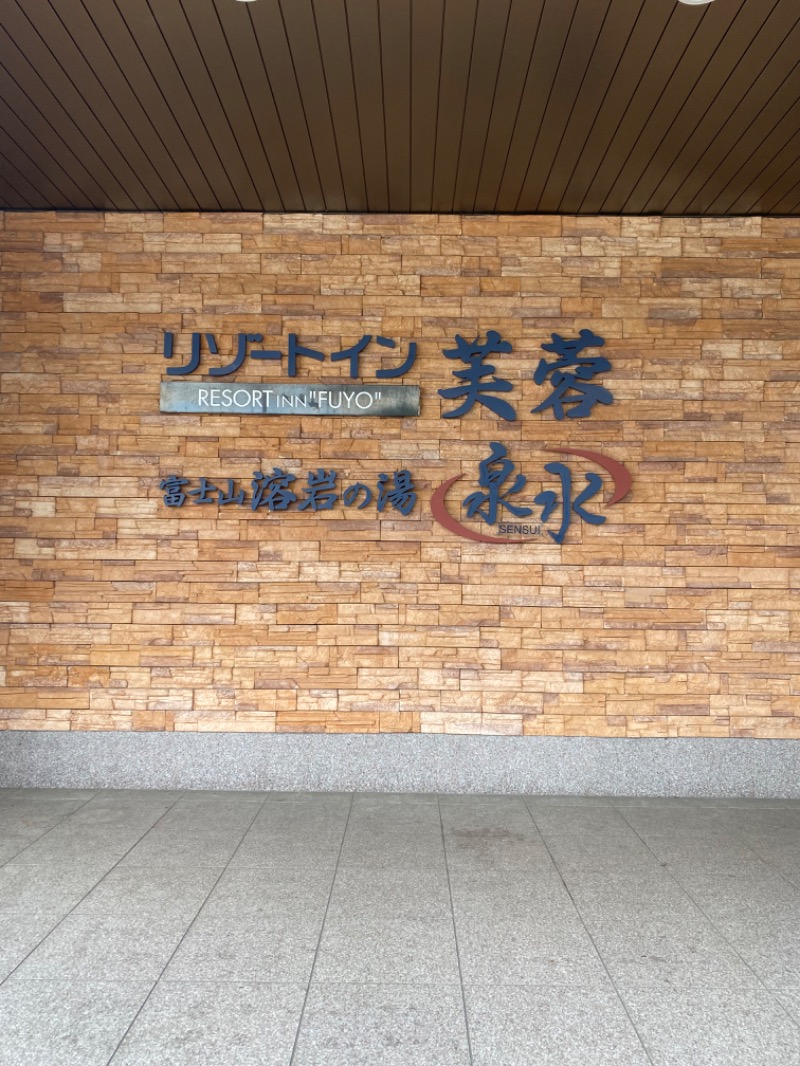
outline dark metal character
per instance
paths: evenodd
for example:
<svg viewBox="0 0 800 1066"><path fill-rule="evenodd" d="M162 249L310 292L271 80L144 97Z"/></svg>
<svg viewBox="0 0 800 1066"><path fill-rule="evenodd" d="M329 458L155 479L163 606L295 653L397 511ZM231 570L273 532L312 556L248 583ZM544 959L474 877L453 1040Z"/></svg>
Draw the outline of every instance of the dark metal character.
<svg viewBox="0 0 800 1066"><path fill-rule="evenodd" d="M218 488L206 479L206 478L202 477L199 480L199 487L188 491L187 496L195 497L194 504L212 504L219 501L211 494L219 493Z"/></svg>
<svg viewBox="0 0 800 1066"><path fill-rule="evenodd" d="M325 470L320 468L315 472L308 473L306 495L298 504L298 510L310 509L314 512L321 510L331 510L338 499L338 495L335 490L337 477L337 472L333 470Z"/></svg>
<svg viewBox="0 0 800 1066"><path fill-rule="evenodd" d="M487 524L492 525L496 523L500 509L506 509L516 516L525 517L533 513L531 508L516 505L509 503L507 498L518 493L527 485L527 478L521 474L517 474L512 485L503 492L503 486L515 471L515 464L507 458L507 448L498 442L492 442L490 456L479 463L479 483L487 492L475 492L466 497L462 504L466 509L467 518L477 515Z"/></svg>
<svg viewBox="0 0 800 1066"><path fill-rule="evenodd" d="M371 501L373 497L372 489L364 483L354 483L345 490L342 496L342 500L345 506L352 506L358 499L362 491L365 495L364 501L358 505L357 509L364 509Z"/></svg>
<svg viewBox="0 0 800 1066"><path fill-rule="evenodd" d="M160 488L164 493L164 502L167 507L181 507L186 499L186 495L182 490L185 485L189 484L189 479L182 478L177 475L170 475L160 481Z"/></svg>
<svg viewBox="0 0 800 1066"><path fill-rule="evenodd" d="M238 333L237 353L233 361L224 367L212 368L208 371L211 376L223 376L234 372L242 366L248 354L248 345L259 343L263 340L263 335L259 333ZM279 360L281 356L281 351L259 350L249 351L250 357L256 359L268 359Z"/></svg>
<svg viewBox="0 0 800 1066"><path fill-rule="evenodd" d="M350 364L349 371L350 378L359 378L359 373L360 355L368 345L372 339L372 335L364 335L356 344L349 348L331 354L331 361L336 362L348 359Z"/></svg>
<svg viewBox="0 0 800 1066"><path fill-rule="evenodd" d="M606 340L585 329L580 331L579 338L571 340L552 333L552 343L541 345L543 350L556 353L559 357L551 362L541 358L534 375L535 383L541 385L549 377L554 390L550 397L533 409L532 414L552 408L556 419L588 417L596 403L607 405L613 403L613 396L604 386L589 383L595 376L611 369L612 364L604 357L583 355L584 349L603 346Z"/></svg>
<svg viewBox="0 0 800 1066"><path fill-rule="evenodd" d="M417 346L416 342L411 342L409 346L409 352L405 360L399 367L387 369L378 369L375 376L380 379L400 378L414 366L417 355ZM393 349L396 347L396 341L377 335L376 340L379 345Z"/></svg>
<svg viewBox="0 0 800 1066"><path fill-rule="evenodd" d="M227 479L227 490L219 489L218 505L222 506L232 504L243 505L245 500L245 490L241 489L237 492L234 491L235 479Z"/></svg>
<svg viewBox="0 0 800 1066"><path fill-rule="evenodd" d="M388 502L396 510L405 516L412 511L417 501L417 496L410 471L405 470L395 471L392 475L392 486L389 485L389 475L383 473L379 475L377 488L378 492L377 503L377 509L379 513L383 512Z"/></svg>
<svg viewBox="0 0 800 1066"><path fill-rule="evenodd" d="M448 359L457 359L466 364L466 369L453 371L453 376L465 383L459 386L438 390L439 395L447 399L460 399L464 402L456 409L442 414L443 419L459 417L471 410L476 402L481 403L498 416L508 421L516 421L516 412L510 403L490 394L511 391L513 387L510 382L494 377L496 367L484 362L490 354L501 354L511 352L511 343L501 340L498 331L489 330L485 344L480 345L477 339L470 343L458 334L455 339L457 347L443 352Z"/></svg>
<svg viewBox="0 0 800 1066"><path fill-rule="evenodd" d="M290 504L297 499L296 495L289 489L289 485L296 480L296 477L279 468L273 468L272 476L268 476L260 471L253 472L251 509L255 511L260 507L265 507L272 511L287 510Z"/></svg>
<svg viewBox="0 0 800 1066"><path fill-rule="evenodd" d="M572 502L572 477L570 469L564 464L559 462L545 464L544 470L558 476L561 481L561 501L562 511L561 524L557 533L548 530L549 535L558 544L562 543L569 528L572 511L589 524L598 525L605 523L607 517L589 512L582 506L602 489L602 478L593 472L585 475L587 486ZM542 506L541 521L546 522L558 505L558 494L552 490L544 490L534 498L534 502Z"/></svg>
<svg viewBox="0 0 800 1066"><path fill-rule="evenodd" d="M293 377L297 376L298 357L303 356L308 357L318 361L324 361L324 353L308 348L300 346L297 342L297 335L291 332L288 339L289 340L288 357L288 376Z"/></svg>
<svg viewBox="0 0 800 1066"><path fill-rule="evenodd" d="M208 333L193 332L192 337L190 361L184 367L168 367L166 373L170 376L188 375L197 370L200 364L201 354L201 338L205 336L207 346L210 353L216 355L218 350L214 334ZM174 334L165 330L164 339L164 359L172 359L174 352Z"/></svg>

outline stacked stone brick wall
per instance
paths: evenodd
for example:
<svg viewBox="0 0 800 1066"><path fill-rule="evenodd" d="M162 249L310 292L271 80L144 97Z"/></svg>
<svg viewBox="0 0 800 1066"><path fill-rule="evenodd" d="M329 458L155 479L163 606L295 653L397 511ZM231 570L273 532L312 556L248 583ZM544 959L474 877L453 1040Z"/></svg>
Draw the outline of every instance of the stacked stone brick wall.
<svg viewBox="0 0 800 1066"><path fill-rule="evenodd" d="M6 213L2 218L1 486L0 729L190 730L800 737L800 340L800 227L796 220L524 217L173 215ZM215 333L226 363L240 330L264 334L264 347L282 348L293 331L304 344L330 353L369 333L419 344L417 363L402 381L422 386L422 416L404 419L159 414L163 331L173 331L184 355L193 330ZM430 517L432 488L459 473L471 487L491 441L501 441L533 485L556 446L595 450L625 463L634 487L598 527L574 521L562 546L545 535L520 545L476 543L445 530ZM338 506L318 513L231 506L166 507L158 484L169 474L249 485L253 472L278 466L297 475L334 467L343 481L374 483L381 472L411 470L421 499L412 514ZM530 413L543 396L532 375L551 332L574 336L585 327L603 336L613 369L602 378L616 400L578 421ZM484 337L493 328L514 348L496 359L497 373L513 382L518 421L505 423L479 404L461 419L442 419L454 367L442 354L457 334ZM249 361L235 381L287 381L285 364ZM300 380L342 382L347 365L303 361Z"/></svg>

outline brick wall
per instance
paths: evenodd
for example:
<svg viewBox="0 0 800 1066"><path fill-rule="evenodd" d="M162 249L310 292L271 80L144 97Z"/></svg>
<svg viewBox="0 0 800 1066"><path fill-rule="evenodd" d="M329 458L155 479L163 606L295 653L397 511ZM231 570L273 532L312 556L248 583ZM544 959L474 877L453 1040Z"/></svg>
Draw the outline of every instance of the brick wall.
<svg viewBox="0 0 800 1066"><path fill-rule="evenodd" d="M455 732L635 736L800 736L799 472L800 468L800 225L797 221L519 217L8 214L2 218L2 487L0 539L3 575L0 729L48 729ZM185 352L192 330L215 332L227 363L237 330L264 333L264 346L283 348L291 331L312 347L337 351L366 333L419 343L418 363L403 381L422 385L422 417L404 420L159 414L163 330L173 330ZM461 472L474 489L478 461L500 440L533 485L541 476L546 444L592 449L624 461L634 476L632 493L596 528L575 521L561 547L546 536L521 545L473 543L444 530L430 518L431 487ZM368 508L281 514L235 506L165 507L158 482L167 474L249 482L253 471L275 465L303 477L317 467L336 468L343 481L369 481L404 466L414 474L421 502L409 517ZM615 403L573 422L529 412L544 395L531 376L551 331L572 334L589 327L605 337ZM506 424L478 405L461 419L444 420L438 389L455 384L443 347L498 329L515 353L497 358L498 373L513 382L519 421ZM236 381L286 381L284 365L250 362ZM346 377L346 364L305 364L300 377L333 383Z"/></svg>

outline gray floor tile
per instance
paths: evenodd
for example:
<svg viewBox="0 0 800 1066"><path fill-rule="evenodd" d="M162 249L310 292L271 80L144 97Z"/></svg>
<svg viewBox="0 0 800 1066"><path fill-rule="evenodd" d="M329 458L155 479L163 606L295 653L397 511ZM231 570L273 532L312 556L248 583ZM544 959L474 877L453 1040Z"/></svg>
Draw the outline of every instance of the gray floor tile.
<svg viewBox="0 0 800 1066"><path fill-rule="evenodd" d="M487 873L477 873L456 869L451 871L450 881L453 909L460 918L489 921L518 918L526 920L535 915L566 913L574 918L575 912L574 905L556 869L530 872L511 868Z"/></svg>
<svg viewBox="0 0 800 1066"><path fill-rule="evenodd" d="M612 801L609 797L577 796L557 796L528 796L524 797L527 806L531 809L544 810L555 807L605 807L610 806Z"/></svg>
<svg viewBox="0 0 800 1066"><path fill-rule="evenodd" d="M0 870L0 982L51 932L58 923L98 882L106 871L85 865L50 867L28 866L6 867Z"/></svg>
<svg viewBox="0 0 800 1066"><path fill-rule="evenodd" d="M0 1066L105 1066L150 990L149 982L121 980L115 983L58 981L54 982L33 982L10 978L0 989Z"/></svg>
<svg viewBox="0 0 800 1066"><path fill-rule="evenodd" d="M290 1060L304 1000L304 989L277 985L240 983L197 985L178 983L171 984L159 983L114 1057L110 1066L261 1066L287 1066Z"/></svg>
<svg viewBox="0 0 800 1066"><path fill-rule="evenodd" d="M219 872L208 868L186 869L179 871L117 869L111 872L39 946L20 967L16 974L27 979L117 980L131 978L148 978L155 982L211 890Z"/></svg>
<svg viewBox="0 0 800 1066"><path fill-rule="evenodd" d="M68 802L73 804L75 808L86 802L98 794L98 790L92 789L44 788L23 788L14 790L15 794L11 797L15 803L22 801L28 803Z"/></svg>
<svg viewBox="0 0 800 1066"><path fill-rule="evenodd" d="M267 929L237 921L220 922L211 927L206 925L201 932L190 931L180 945L164 974L163 982L255 982L262 981L305 988L310 977L320 932L316 925L299 925L295 923L274 924Z"/></svg>
<svg viewBox="0 0 800 1066"><path fill-rule="evenodd" d="M696 800L697 806L716 808L741 808L745 809L778 808L783 808L800 810L800 800L789 798L758 798L736 797L725 797L709 798L703 797Z"/></svg>
<svg viewBox="0 0 800 1066"><path fill-rule="evenodd" d="M784 909L797 908L800 920L800 887L788 880L776 869L754 857L751 862L725 866L701 863L669 864L669 873L705 913L712 917L746 916L753 912L765 914L778 907Z"/></svg>
<svg viewBox="0 0 800 1066"><path fill-rule="evenodd" d="M299 830L291 834L281 834L259 831L246 834L230 862L231 869L261 868L281 870L286 868L305 869L311 871L324 870L333 875L342 847L342 835L317 837Z"/></svg>
<svg viewBox="0 0 800 1066"><path fill-rule="evenodd" d="M445 829L445 841L448 867L453 871L487 873L503 870L517 870L532 873L551 870L554 864L538 833L527 831L522 832L506 828Z"/></svg>
<svg viewBox="0 0 800 1066"><path fill-rule="evenodd" d="M381 921L363 921L359 926L349 922L326 922L315 966L315 979L326 982L380 982L407 984L434 983L457 984L459 980L458 962L452 920L407 918Z"/></svg>
<svg viewBox="0 0 800 1066"><path fill-rule="evenodd" d="M623 869L637 875L658 869L658 860L632 829L618 810L609 805L607 807L565 808L531 812L553 861L562 873L575 872L611 875Z"/></svg>
<svg viewBox="0 0 800 1066"><path fill-rule="evenodd" d="M649 1066L649 1059L614 989L517 986L480 986L468 988L466 996L473 1066L625 1066Z"/></svg>
<svg viewBox="0 0 800 1066"><path fill-rule="evenodd" d="M165 813L159 805L115 804L102 803L93 807L91 802L77 809L12 859L14 864L34 865L66 863L80 863L89 860L110 870Z"/></svg>
<svg viewBox="0 0 800 1066"><path fill-rule="evenodd" d="M375 820L397 822L412 822L419 825L440 824L439 799L434 795L400 794L355 794L350 813L350 821L354 824Z"/></svg>
<svg viewBox="0 0 800 1066"><path fill-rule="evenodd" d="M535 831L533 826L529 808L522 797L496 797L490 802L478 802L470 803L468 797L449 801L443 799L440 806L442 823L445 828L505 828L518 831Z"/></svg>
<svg viewBox="0 0 800 1066"><path fill-rule="evenodd" d="M413 871L424 869L442 872L446 871L445 852L441 840L435 842L396 840L388 836L381 841L378 837L371 843L358 842L345 840L338 861L339 869L370 869L378 871L404 870Z"/></svg>
<svg viewBox="0 0 800 1066"><path fill-rule="evenodd" d="M794 1022L800 1026L800 987L791 989L778 989L773 992L776 999L780 1002Z"/></svg>
<svg viewBox="0 0 800 1066"><path fill-rule="evenodd" d="M560 914L560 920L532 915L525 921L519 917L491 920L462 918L456 911L456 931L459 955L464 984L468 988L474 985L539 984L584 986L609 986L608 975L590 939L577 915Z"/></svg>
<svg viewBox="0 0 800 1066"><path fill-rule="evenodd" d="M711 863L723 861L729 863L746 862L753 858L751 850L723 825L711 811L701 810L624 808L624 817L631 827L653 853L660 862L677 863L695 860Z"/></svg>
<svg viewBox="0 0 800 1066"><path fill-rule="evenodd" d="M671 876L669 870L659 865L635 865L630 869L603 870L566 866L561 869L565 885L581 914L588 919L624 915L635 911L643 915L649 912L659 916L665 913L674 914L679 921L681 915L687 913L695 914L698 909L688 892Z"/></svg>
<svg viewBox="0 0 800 1066"><path fill-rule="evenodd" d="M280 920L322 920L331 892L334 872L326 870L297 870L290 866L282 869L236 869L228 867L213 890L203 909L202 919L244 916L258 920L267 921L273 918Z"/></svg>
<svg viewBox="0 0 800 1066"><path fill-rule="evenodd" d="M779 1002L767 992L759 990L667 990L661 989L621 989L621 995L655 1066L794 1066L800 1065L800 1028L789 1017Z"/></svg>
<svg viewBox="0 0 800 1066"><path fill-rule="evenodd" d="M714 926L769 988L800 987L800 915L796 907L785 911L777 908L769 912L761 913L754 911L723 916L712 914Z"/></svg>
<svg viewBox="0 0 800 1066"><path fill-rule="evenodd" d="M460 989L436 986L408 986L379 983L369 984L328 984L315 979L310 992L292 1066L469 1066L470 1062Z"/></svg>
<svg viewBox="0 0 800 1066"><path fill-rule="evenodd" d="M14 791L9 795L0 807L0 865L13 859L37 840L64 821L77 810L85 805L90 797L38 798L36 793Z"/></svg>
<svg viewBox="0 0 800 1066"><path fill-rule="evenodd" d="M349 921L359 923L364 920L412 918L448 918L451 912L450 893L446 872L443 868L432 870L374 870L346 867L338 870L329 905L328 918L332 923Z"/></svg>
<svg viewBox="0 0 800 1066"><path fill-rule="evenodd" d="M712 988L757 987L759 983L754 973L725 939L700 915L642 915L634 911L624 916L618 914L609 920L588 921L588 927L601 958L618 987Z"/></svg>
<svg viewBox="0 0 800 1066"><path fill-rule="evenodd" d="M125 855L122 866L178 867L183 866L221 866L228 862L251 824L259 808L259 803L238 800L228 803L206 799L201 801L183 799L178 801L138 843Z"/></svg>
<svg viewBox="0 0 800 1066"><path fill-rule="evenodd" d="M294 870L276 874L263 870L234 870L229 868L178 949L164 975L165 981L265 981L306 987L319 940L330 888L330 878L317 874L312 882Z"/></svg>

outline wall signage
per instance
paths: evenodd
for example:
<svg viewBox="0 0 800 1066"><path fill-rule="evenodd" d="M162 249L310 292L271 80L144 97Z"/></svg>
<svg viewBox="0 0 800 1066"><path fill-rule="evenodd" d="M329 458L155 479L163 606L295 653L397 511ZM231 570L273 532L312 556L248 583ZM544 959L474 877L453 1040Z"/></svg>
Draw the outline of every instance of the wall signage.
<svg viewBox="0 0 800 1066"><path fill-rule="evenodd" d="M463 499L456 515L450 495L465 473L455 474L432 490L430 516L446 531L478 543L519 544L543 537L562 545L574 520L594 527L607 522L603 510L621 501L631 489L631 474L620 460L588 449L559 447L549 449L571 460L553 457L530 484L528 474L518 473L505 444L494 440L487 455L477 463L476 486ZM203 349L216 356L218 348L214 334L195 332L192 337L188 363L167 368L167 376L185 379L161 383L160 410L164 413L345 416L356 417L412 417L420 414L420 387L415 385L346 383L337 384L221 382L217 380L237 371L247 359L282 361L284 352L253 347L264 340L261 334L240 333L234 357L227 364L206 369L210 381L185 381L200 368ZM405 469L344 483L335 469L318 468L303 477L275 465L270 473L256 469L248 486L235 478L187 478L171 473L159 482L166 507L194 505L247 507L256 512L315 512L335 509L336 505L361 511L373 504L379 514L391 510L405 517L416 509L418 497L412 473ZM613 404L612 392L592 379L613 369L609 360L590 351L605 345L603 338L584 328L572 340L554 333L541 348L556 359L540 358L532 376L535 383L552 389L530 412L548 414L557 420L589 418L595 406ZM478 404L506 423L516 421L517 411L507 397L514 384L499 376L489 357L508 355L513 348L496 330L488 330L485 342L455 336L455 347L443 351L444 357L464 365L451 371L458 384L437 391L442 398L456 403L440 412L443 419L462 418ZM351 380L360 376L362 355L376 354L376 348L401 349L399 365L374 369L376 379L399 378L415 365L418 345L411 341L403 355L401 345L387 337L366 335L352 347L329 354L332 362L346 360ZM288 335L287 374L296 378L300 357L323 363L325 353L299 345L296 333ZM175 347L173 333L164 333L164 358L172 359ZM614 488L603 500L609 477ZM577 459L584 462L576 471L573 466Z"/></svg>
<svg viewBox="0 0 800 1066"><path fill-rule="evenodd" d="M296 414L327 416L407 417L420 415L420 386L404 385L351 385L264 384L234 383L225 386L214 383L186 382L161 382L160 411L166 413L185 413L277 415Z"/></svg>

